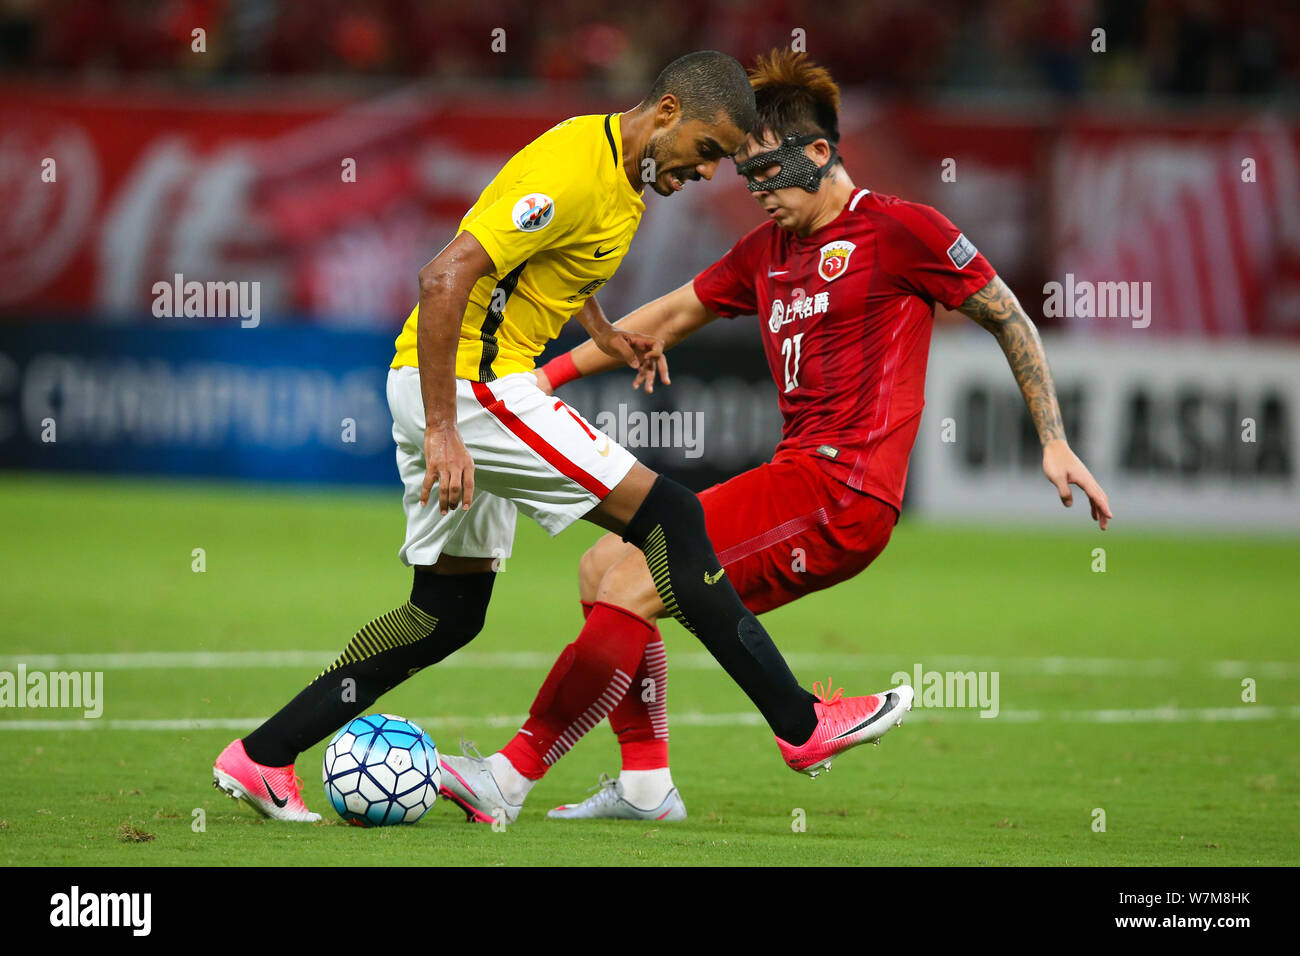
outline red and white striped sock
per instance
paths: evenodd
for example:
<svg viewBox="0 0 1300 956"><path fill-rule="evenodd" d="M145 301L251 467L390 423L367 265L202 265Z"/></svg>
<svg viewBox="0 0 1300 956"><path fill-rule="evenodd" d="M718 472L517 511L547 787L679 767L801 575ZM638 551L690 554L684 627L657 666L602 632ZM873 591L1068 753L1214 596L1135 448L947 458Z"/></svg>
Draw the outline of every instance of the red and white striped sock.
<svg viewBox="0 0 1300 956"><path fill-rule="evenodd" d="M610 723L620 743L623 771L645 771L668 767L667 677L666 653L660 632L655 628L652 639L646 643L643 657L634 675L629 691L610 714Z"/></svg>
<svg viewBox="0 0 1300 956"><path fill-rule="evenodd" d="M657 807L673 788L668 756L667 685L666 651L657 627L652 640L646 643L644 655L627 693L610 715L610 723L619 740L622 757L622 770L619 778L624 797L635 806L645 809Z"/></svg>
<svg viewBox="0 0 1300 956"><path fill-rule="evenodd" d="M594 602L577 640L566 647L552 668L533 703L528 721L500 753L526 778L538 780L563 755L587 732L607 716L625 696L649 642L657 634L652 624L628 610L603 602Z"/></svg>

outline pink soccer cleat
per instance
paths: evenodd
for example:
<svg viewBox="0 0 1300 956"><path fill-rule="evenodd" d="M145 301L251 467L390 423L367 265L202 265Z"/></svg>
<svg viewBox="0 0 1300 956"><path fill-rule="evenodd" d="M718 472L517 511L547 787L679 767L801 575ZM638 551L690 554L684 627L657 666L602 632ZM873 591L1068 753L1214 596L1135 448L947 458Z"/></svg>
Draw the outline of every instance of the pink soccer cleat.
<svg viewBox="0 0 1300 956"><path fill-rule="evenodd" d="M243 800L259 813L273 819L300 822L315 822L321 820L321 815L308 810L299 794L304 782L295 774L293 765L276 768L259 765L249 758L240 739L235 739L217 758L213 768L214 786L234 798Z"/></svg>
<svg viewBox="0 0 1300 956"><path fill-rule="evenodd" d="M856 745L877 740L893 727L901 725L904 713L911 710L914 696L913 688L904 684L879 694L859 697L844 697L842 687L829 694L832 683L829 679L824 693L820 681L813 685L819 701L813 705L818 721L810 740L799 746L791 745L779 737L775 738L787 765L799 772L815 777L823 770L829 770L832 758Z"/></svg>

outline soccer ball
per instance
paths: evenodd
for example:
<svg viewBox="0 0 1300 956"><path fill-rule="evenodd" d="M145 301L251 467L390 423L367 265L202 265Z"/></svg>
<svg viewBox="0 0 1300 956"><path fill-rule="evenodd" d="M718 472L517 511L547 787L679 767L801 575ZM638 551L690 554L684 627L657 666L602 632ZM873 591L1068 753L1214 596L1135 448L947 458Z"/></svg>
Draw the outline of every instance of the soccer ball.
<svg viewBox="0 0 1300 956"><path fill-rule="evenodd" d="M327 796L334 809L348 822L365 827L416 823L436 801L441 776L439 756L432 739L415 723L394 715L376 714L354 719L333 737L325 752L322 774Z"/></svg>

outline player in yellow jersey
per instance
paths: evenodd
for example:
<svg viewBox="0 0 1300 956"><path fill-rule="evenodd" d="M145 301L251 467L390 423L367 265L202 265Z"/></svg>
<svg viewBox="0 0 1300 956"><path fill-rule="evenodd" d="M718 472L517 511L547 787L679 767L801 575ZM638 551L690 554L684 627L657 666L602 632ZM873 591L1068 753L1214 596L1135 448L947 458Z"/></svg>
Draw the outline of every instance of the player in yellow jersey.
<svg viewBox="0 0 1300 956"><path fill-rule="evenodd" d="M563 121L516 154L486 188L461 221L457 243L475 253L479 264L492 267L471 288L456 348L455 378L482 383L532 369L537 356L574 313L579 311L617 270L628 250L645 208L640 189L634 187L624 167L632 164L639 181L638 157L624 157L623 126L636 124L619 114L579 116ZM417 331L419 306L412 310L399 337L393 368L418 367ZM716 159L722 147L711 134L703 134L709 143L700 145ZM682 175L696 175L689 167Z"/></svg>
<svg viewBox="0 0 1300 956"><path fill-rule="evenodd" d="M657 364L663 354L660 340L611 327L593 296L625 257L643 212L642 186L668 197L690 180L711 179L720 161L738 151L756 120L754 97L745 70L730 56L705 50L667 65L642 103L626 113L569 118L513 156L464 217L455 238L419 271L419 301L399 336L387 387L408 525L400 559L415 570L410 601L360 629L338 660L259 729L228 746L214 764L214 784L275 819L319 820L303 803L292 767L296 756L366 709L387 690L467 643L483 626L497 561L509 555L518 511L555 535L581 517L620 535L643 550L665 607L696 635L758 707L786 747L817 746L830 734L849 740L855 732L836 719L846 708L827 708L799 686L774 645L725 577L706 535L703 512L693 492L652 472L563 402L542 392L532 371L534 360L570 317L576 318L602 351L640 369ZM468 757L442 767L459 788L498 813L470 812L476 819L513 818L512 783L524 780L498 754L496 767ZM594 634L622 626L625 610L598 602L586 623ZM563 666L547 681L558 695L567 694ZM625 676L608 694L616 700L627 689Z"/></svg>

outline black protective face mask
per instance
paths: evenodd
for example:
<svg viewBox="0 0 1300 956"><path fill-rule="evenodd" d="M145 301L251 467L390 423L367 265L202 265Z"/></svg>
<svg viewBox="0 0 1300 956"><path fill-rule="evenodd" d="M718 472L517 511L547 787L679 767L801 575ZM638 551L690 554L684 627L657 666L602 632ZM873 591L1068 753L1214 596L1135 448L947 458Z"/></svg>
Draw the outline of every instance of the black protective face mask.
<svg viewBox="0 0 1300 956"><path fill-rule="evenodd" d="M748 189L752 192L780 189L795 186L811 193L817 192L824 176L829 172L837 157L835 144L830 143L831 157L825 165L819 167L804 151L803 147L825 137L818 135L801 135L793 133L784 137L780 146L773 150L755 155L742 162L736 163L737 173L746 177ZM753 178L755 174L779 164L780 172L759 183Z"/></svg>

